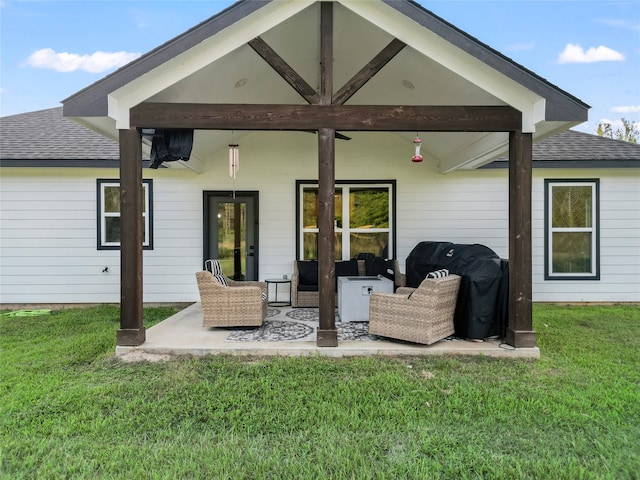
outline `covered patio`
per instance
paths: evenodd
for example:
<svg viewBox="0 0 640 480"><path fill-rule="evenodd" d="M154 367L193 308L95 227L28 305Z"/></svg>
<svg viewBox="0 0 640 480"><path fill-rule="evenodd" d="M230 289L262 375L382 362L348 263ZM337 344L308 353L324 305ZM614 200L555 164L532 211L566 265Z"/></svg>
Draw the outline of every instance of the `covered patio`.
<svg viewBox="0 0 640 480"><path fill-rule="evenodd" d="M509 282L509 318L505 342L514 348L535 349L536 342L531 315L531 224L532 142L585 121L588 106L412 2L310 1L290 2L242 1L63 102L65 115L120 141L121 275L121 326L117 336L118 350L160 343L144 328L142 316L143 294L142 154L144 130L195 130L192 159L169 166L200 174L210 168L210 160L226 148L231 132L239 132L235 139L256 131L309 132L317 134L318 235L317 246L320 303L316 343L308 348L339 347L335 310L335 210L336 164L351 159L336 159L336 139L349 133L367 149L366 134L390 133L405 138L408 146L418 132L423 132L428 156L436 162L439 176L463 169L475 169L506 153L509 159L508 236ZM186 325L195 318L196 305L166 324ZM385 173L378 172L378 178L396 177L395 167L390 161ZM288 266L299 252L277 252ZM282 159L270 168L286 168ZM278 246L262 244L274 252ZM427 351L407 346L407 351ZM397 256L395 243L390 256Z"/></svg>
<svg viewBox="0 0 640 480"><path fill-rule="evenodd" d="M521 358L536 359L540 357L539 347L515 348L498 339L489 339L483 342L468 341L457 338L449 338L428 346L367 335L367 322L336 322L339 344L337 348L320 348L315 341L315 330L318 325L318 309L302 309L287 307L270 307L264 327L236 328L208 328L202 326L202 307L200 303L195 303L160 323L146 330L146 341L138 346L116 346L116 355L124 360L161 360L182 355L201 356L214 355L263 356L311 356L318 355L338 358L343 357L376 355L391 356L460 355L481 355L499 358ZM275 323L277 328L268 328Z"/></svg>

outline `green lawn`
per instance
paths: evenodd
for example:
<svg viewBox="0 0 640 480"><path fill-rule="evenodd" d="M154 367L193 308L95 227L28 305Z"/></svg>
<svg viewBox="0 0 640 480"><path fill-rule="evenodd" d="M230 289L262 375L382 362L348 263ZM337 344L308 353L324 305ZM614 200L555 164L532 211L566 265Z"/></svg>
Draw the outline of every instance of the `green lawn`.
<svg viewBox="0 0 640 480"><path fill-rule="evenodd" d="M635 479L640 469L640 308L636 306L581 307L535 305L533 317L542 359L536 361L476 357L374 358L259 358L233 357L181 358L161 363L125 363L113 357L119 310L113 307L66 310L33 317L0 316L1 362L0 394L1 478L17 479L463 479ZM145 324L150 325L173 313L173 309L145 309Z"/></svg>

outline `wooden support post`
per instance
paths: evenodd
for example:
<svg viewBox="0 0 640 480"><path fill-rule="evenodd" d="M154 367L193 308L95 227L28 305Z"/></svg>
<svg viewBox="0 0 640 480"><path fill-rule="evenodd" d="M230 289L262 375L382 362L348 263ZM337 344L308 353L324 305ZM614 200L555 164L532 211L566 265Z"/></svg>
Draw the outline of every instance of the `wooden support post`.
<svg viewBox="0 0 640 480"><path fill-rule="evenodd" d="M319 328L317 332L317 346L334 347L338 345L337 332L335 321L335 250L334 230L335 206L335 133L333 129L321 128L318 133L319 161L319 203L318 220L319 232L318 236L319 300Z"/></svg>
<svg viewBox="0 0 640 480"><path fill-rule="evenodd" d="M338 345L337 332L335 321L335 255L334 234L335 206L335 130L330 128L320 128L318 132L319 178L318 244L319 292L319 327L317 333L317 347L334 347ZM320 100L321 104L328 105L332 103L333 89L333 3L324 1L321 5L321 36L320 59L321 63Z"/></svg>
<svg viewBox="0 0 640 480"><path fill-rule="evenodd" d="M135 127L128 130L119 130L120 152L120 202L121 244L121 287L120 328L117 332L117 346L136 346L144 343L146 337L143 322L142 276L143 272L142 261L143 228L142 209L142 168L141 135Z"/></svg>
<svg viewBox="0 0 640 480"><path fill-rule="evenodd" d="M532 134L524 134L520 131L510 132L509 141L509 317L505 342L515 347L536 347L536 337L532 327L532 228L531 224L532 208Z"/></svg>

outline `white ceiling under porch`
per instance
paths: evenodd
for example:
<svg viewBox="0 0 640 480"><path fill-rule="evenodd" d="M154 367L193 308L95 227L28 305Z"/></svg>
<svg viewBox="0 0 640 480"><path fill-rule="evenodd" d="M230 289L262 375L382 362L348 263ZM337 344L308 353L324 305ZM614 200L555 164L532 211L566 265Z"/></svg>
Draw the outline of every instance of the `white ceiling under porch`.
<svg viewBox="0 0 640 480"><path fill-rule="evenodd" d="M64 101L65 115L111 138L118 139L118 129L128 128L130 109L144 102L212 104L273 104L302 105L308 103L248 44L258 36L269 46L317 92L320 82L320 2L305 0L289 1L277 0L270 2L240 2ZM533 133L535 141L585 121L588 106L435 16L414 2L340 0L334 2L334 31L333 83L335 93L396 38L407 45L344 104L349 105L510 106L522 112L523 131ZM508 135L504 132L420 132L425 160L437 164L441 173L478 167L508 153ZM170 167L205 170L207 160L228 146L230 133L222 130L197 130L191 159L188 165L177 162ZM409 150L416 131L395 133L406 140ZM341 132L357 141L359 132ZM247 132L234 132L237 141Z"/></svg>

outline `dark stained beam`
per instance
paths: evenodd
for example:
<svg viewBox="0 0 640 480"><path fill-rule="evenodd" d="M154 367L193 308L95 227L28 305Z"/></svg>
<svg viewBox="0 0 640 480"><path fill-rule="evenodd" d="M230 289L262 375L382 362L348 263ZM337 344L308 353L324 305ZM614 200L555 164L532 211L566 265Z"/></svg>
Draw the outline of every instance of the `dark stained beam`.
<svg viewBox="0 0 640 480"><path fill-rule="evenodd" d="M337 105L342 105L350 98L372 78L392 59L407 45L398 39L394 39L375 57L338 91L333 98L333 103Z"/></svg>
<svg viewBox="0 0 640 480"><path fill-rule="evenodd" d="M142 164L141 135L137 129L133 128L127 130L119 130L120 158L120 195L121 249L121 291L120 328L117 332L117 346L136 346L144 343L146 337L143 322L143 268L142 264L143 254L142 181Z"/></svg>
<svg viewBox="0 0 640 480"><path fill-rule="evenodd" d="M319 128L318 133L318 248L319 324L316 341L318 347L338 347L337 329L335 322L335 252L334 248L335 194L335 130L330 128ZM333 92L333 2L321 2L320 75L320 103L324 105L331 104Z"/></svg>
<svg viewBox="0 0 640 480"><path fill-rule="evenodd" d="M320 103L324 105L328 105L332 103L333 89L333 2L321 2L320 35Z"/></svg>
<svg viewBox="0 0 640 480"><path fill-rule="evenodd" d="M257 37L248 43L258 55L264 59L291 87L309 103L314 104L319 103L319 94L281 57L261 38Z"/></svg>
<svg viewBox="0 0 640 480"><path fill-rule="evenodd" d="M235 130L316 130L321 127L344 131L437 131L460 132L466 131L489 132L505 132L519 130L522 124L522 113L513 108L506 106L430 106L342 105L204 104L143 103L131 109L131 125L140 128L153 128Z"/></svg>
<svg viewBox="0 0 640 480"><path fill-rule="evenodd" d="M520 131L514 131L509 134L509 302L508 323L505 342L515 347L536 347L536 336L532 326L532 134L524 134Z"/></svg>
<svg viewBox="0 0 640 480"><path fill-rule="evenodd" d="M319 327L317 333L317 347L334 347L338 345L337 332L335 321L335 286L335 242L334 238L335 192L335 131L327 128L321 128L318 133L318 152L319 156L318 169L319 174L318 181L318 271L319 299Z"/></svg>

